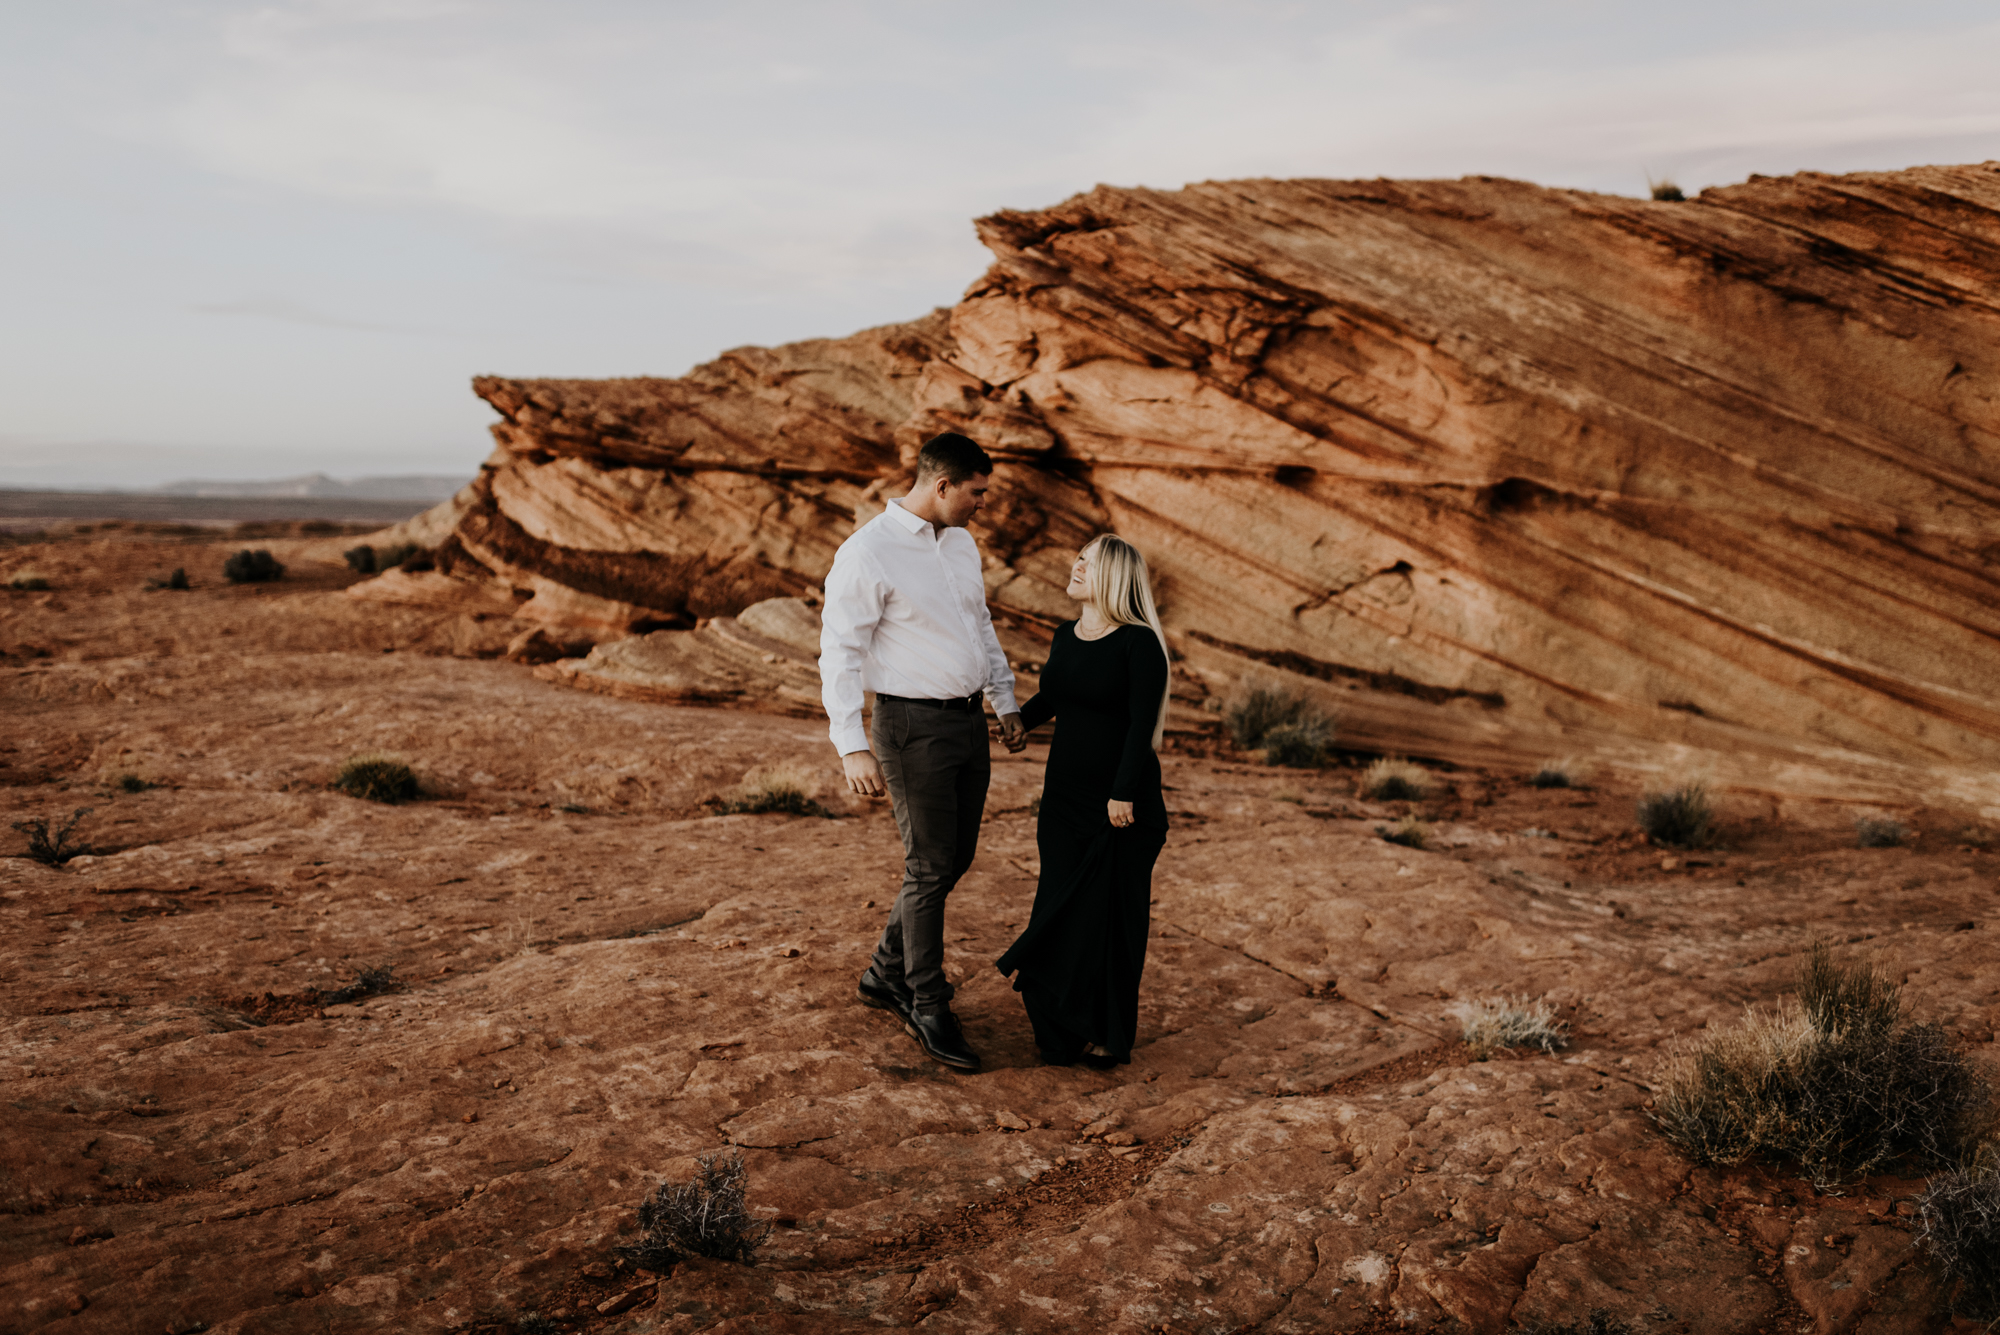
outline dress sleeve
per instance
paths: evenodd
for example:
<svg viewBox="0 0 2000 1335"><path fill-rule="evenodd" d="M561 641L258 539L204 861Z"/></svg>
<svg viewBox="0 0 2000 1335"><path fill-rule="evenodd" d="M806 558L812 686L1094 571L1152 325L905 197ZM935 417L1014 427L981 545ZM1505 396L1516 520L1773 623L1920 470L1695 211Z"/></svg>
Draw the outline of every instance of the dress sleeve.
<svg viewBox="0 0 2000 1335"><path fill-rule="evenodd" d="M1058 712L1058 701L1056 695L1044 687L1021 708L1023 728L1030 731L1055 717ZM1063 632L1068 623L1059 625L1051 642L1048 662L1043 665L1041 679L1046 685L1050 675L1050 670L1059 654L1063 653Z"/></svg>
<svg viewBox="0 0 2000 1335"><path fill-rule="evenodd" d="M1129 645L1126 652L1127 682L1127 724L1120 762L1110 793L1111 801L1137 802L1141 786L1153 771L1148 761L1153 757L1152 736L1162 698L1168 684L1168 665L1156 636L1147 627L1122 633Z"/></svg>

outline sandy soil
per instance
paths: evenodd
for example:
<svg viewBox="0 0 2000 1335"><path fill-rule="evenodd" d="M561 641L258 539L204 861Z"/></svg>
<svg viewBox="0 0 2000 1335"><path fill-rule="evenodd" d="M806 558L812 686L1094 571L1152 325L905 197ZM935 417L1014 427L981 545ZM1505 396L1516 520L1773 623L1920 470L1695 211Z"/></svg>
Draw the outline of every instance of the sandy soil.
<svg viewBox="0 0 2000 1335"><path fill-rule="evenodd" d="M1668 1043L1784 993L1800 952L1818 938L1867 954L1904 981L1913 1010L1989 1053L2000 1018L1994 833L1949 811L1906 811L1913 847L1858 850L1846 814L1728 805L1725 847L1689 857L1647 847L1632 828L1633 792L1536 790L1519 775L1451 771L1426 804L1366 804L1354 794L1359 757L1314 773L1267 769L1205 742L1166 757L1174 831L1161 865L1136 1060L1115 1073L1040 1067L1017 999L990 965L1028 914L1041 748L997 762L979 863L952 901L948 958L982 1074L944 1071L852 991L899 875L900 851L885 807L831 795L835 767L820 724L754 712L670 708L562 689L496 656L519 626L349 601L344 570L303 559L316 534L225 540L121 526L0 548L0 583L36 573L51 589L0 592L0 800L11 822L93 808L76 830L96 851L58 868L0 858L7 968L0 972L0 1330L326 1332L393 1330L842 1331L1503 1329L1606 1311L1637 1331L1925 1331L1947 1328L1934 1275L1909 1244L1911 1181L1880 1177L1833 1197L1772 1169L1694 1170L1651 1131L1648 1081ZM697 1260L652 1277L616 1260L646 1189L728 1146L747 1158L753 1206L775 1229L751 1267ZM1506 994L1547 995L1572 1029L1566 1051L1476 1060L1457 1038L1465 1004ZM836 818L716 815L712 803L752 767L783 759L818 767ZM426 786L422 801L378 807L329 790L339 762L362 751L405 757ZM267 546L294 569L276 586L228 587L215 572L240 545ZM1377 830L1414 811L1432 826L1428 850L1384 843ZM345 1005L322 994L385 966L398 985ZM176 565L196 578L187 593L142 587Z"/></svg>

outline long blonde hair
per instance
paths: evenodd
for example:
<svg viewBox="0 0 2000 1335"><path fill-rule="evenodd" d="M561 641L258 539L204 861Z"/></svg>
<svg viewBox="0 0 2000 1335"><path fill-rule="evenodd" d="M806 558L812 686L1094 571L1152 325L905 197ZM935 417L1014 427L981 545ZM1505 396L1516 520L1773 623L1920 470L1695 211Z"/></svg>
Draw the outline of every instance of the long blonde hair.
<svg viewBox="0 0 2000 1335"><path fill-rule="evenodd" d="M1085 545L1083 551L1089 558L1089 603L1105 621L1114 625L1142 625L1150 628L1157 638L1169 672L1168 686L1163 689L1152 740L1155 751L1161 745L1171 688L1171 658L1150 585L1148 567L1142 554L1130 543L1113 534L1101 534Z"/></svg>

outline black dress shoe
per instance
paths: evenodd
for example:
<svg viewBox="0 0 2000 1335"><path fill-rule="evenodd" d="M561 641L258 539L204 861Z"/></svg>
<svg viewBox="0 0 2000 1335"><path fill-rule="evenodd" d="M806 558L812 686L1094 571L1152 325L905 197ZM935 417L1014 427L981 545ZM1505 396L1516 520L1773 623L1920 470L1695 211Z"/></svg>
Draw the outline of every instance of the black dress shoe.
<svg viewBox="0 0 2000 1335"><path fill-rule="evenodd" d="M950 1010L942 1008L930 1013L911 1011L906 1015L904 1028L916 1039L926 1055L936 1061L959 1070L977 1071L981 1064L981 1058L965 1044L959 1023Z"/></svg>
<svg viewBox="0 0 2000 1335"><path fill-rule="evenodd" d="M858 997L863 1004L872 1008L888 1010L907 1022L911 1008L912 996L908 989L900 983L891 983L883 978L872 965L861 977L858 984Z"/></svg>

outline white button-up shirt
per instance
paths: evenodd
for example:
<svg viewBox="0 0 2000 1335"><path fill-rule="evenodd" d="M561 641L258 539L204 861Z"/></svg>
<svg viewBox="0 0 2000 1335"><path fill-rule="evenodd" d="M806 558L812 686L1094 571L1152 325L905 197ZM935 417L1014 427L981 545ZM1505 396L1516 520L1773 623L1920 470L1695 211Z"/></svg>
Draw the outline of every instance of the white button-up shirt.
<svg viewBox="0 0 2000 1335"><path fill-rule="evenodd" d="M990 621L976 540L962 527L938 531L891 499L885 510L842 543L826 581L820 664L823 703L830 719L830 736L841 756L871 748L862 717L865 690L921 699L964 698L982 690L998 716L1015 712L1014 679Z"/></svg>

